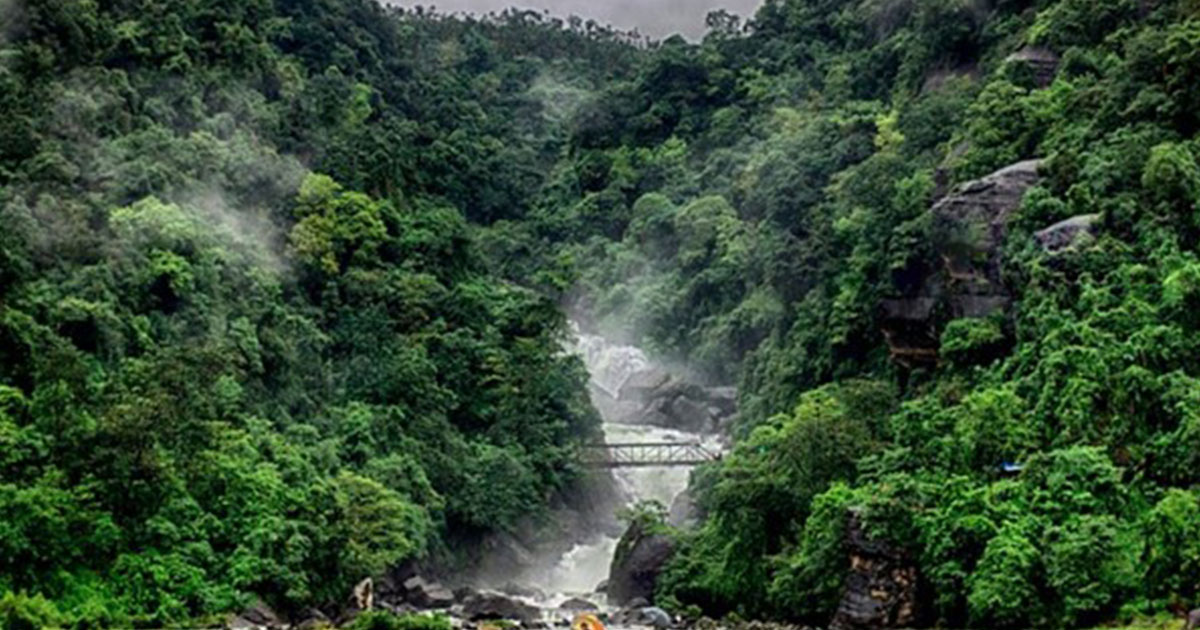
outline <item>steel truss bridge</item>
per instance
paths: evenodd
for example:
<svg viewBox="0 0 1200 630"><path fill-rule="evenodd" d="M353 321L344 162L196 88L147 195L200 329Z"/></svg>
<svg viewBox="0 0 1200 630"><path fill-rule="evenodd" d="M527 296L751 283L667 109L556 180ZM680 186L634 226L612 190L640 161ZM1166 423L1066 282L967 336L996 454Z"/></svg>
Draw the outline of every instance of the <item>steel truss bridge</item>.
<svg viewBox="0 0 1200 630"><path fill-rule="evenodd" d="M648 443L600 443L584 445L581 460L585 467L596 469L630 468L641 467L690 467L719 460L721 455L706 448L698 442Z"/></svg>

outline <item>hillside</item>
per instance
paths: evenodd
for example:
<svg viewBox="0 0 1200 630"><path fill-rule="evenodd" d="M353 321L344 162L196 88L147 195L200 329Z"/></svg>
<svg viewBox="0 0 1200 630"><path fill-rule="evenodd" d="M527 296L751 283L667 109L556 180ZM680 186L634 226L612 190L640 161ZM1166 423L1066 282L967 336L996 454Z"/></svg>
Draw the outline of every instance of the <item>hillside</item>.
<svg viewBox="0 0 1200 630"><path fill-rule="evenodd" d="M0 614L67 625L159 625L209 618L262 598L284 610L341 600L358 579L415 558L450 563L462 549L543 510L580 480L573 447L597 432L581 362L561 352L569 316L611 339L637 344L708 383L740 385L734 451L692 478L703 524L672 533L678 550L658 584L657 603L678 612L829 624L855 575L846 541L867 541L906 575L918 576L911 625L984 628L1081 627L1194 606L1200 596L1200 204L1200 3L1182 0L770 0L749 20L714 12L704 42L643 42L595 24L516 12L472 20L382 8L370 0L0 0L0 417Z"/></svg>

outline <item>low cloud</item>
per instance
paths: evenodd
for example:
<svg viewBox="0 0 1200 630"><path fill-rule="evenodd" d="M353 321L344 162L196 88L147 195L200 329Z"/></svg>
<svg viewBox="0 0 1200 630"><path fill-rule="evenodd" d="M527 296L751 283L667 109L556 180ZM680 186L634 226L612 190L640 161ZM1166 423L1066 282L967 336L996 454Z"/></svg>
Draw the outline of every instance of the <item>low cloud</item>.
<svg viewBox="0 0 1200 630"><path fill-rule="evenodd" d="M744 17L752 16L763 0L386 0L388 4L409 8L417 6L434 7L442 12L465 12L479 14L501 11L512 6L539 11L548 11L559 18L575 15L613 26L622 31L636 30L641 34L660 39L678 33L692 40L699 40L705 33L705 18L709 12L722 9Z"/></svg>

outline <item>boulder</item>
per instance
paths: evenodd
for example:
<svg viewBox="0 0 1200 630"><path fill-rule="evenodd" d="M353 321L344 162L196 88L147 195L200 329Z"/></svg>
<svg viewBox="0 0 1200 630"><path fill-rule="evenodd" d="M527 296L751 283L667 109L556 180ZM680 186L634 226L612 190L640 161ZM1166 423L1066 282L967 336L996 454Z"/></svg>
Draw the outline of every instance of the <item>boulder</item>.
<svg viewBox="0 0 1200 630"><path fill-rule="evenodd" d="M541 614L541 609L501 593L484 591L473 594L463 601L463 613L470 621L491 620L497 620L501 619L521 622L525 624L540 620Z"/></svg>
<svg viewBox="0 0 1200 630"><path fill-rule="evenodd" d="M669 385L672 380L670 373L659 367L650 367L631 374L621 386L618 393L617 399L624 400L644 401L654 397L658 391Z"/></svg>
<svg viewBox="0 0 1200 630"><path fill-rule="evenodd" d="M349 603L349 607L359 610L371 610L374 606L374 581L369 577L364 579L353 587Z"/></svg>
<svg viewBox="0 0 1200 630"><path fill-rule="evenodd" d="M915 563L904 551L884 542L871 539L865 530L859 514L852 510L848 515L845 546L849 551L850 569L842 599L830 627L833 630L858 630L914 627L918 622L918 575Z"/></svg>
<svg viewBox="0 0 1200 630"><path fill-rule="evenodd" d="M1006 237L1011 216L1019 207L1026 192L1039 181L1040 160L1029 160L1014 164L980 179L964 183L936 203L932 208L935 245L945 264L945 272L962 293L994 295L1005 293L1000 276L1000 251Z"/></svg>
<svg viewBox="0 0 1200 630"><path fill-rule="evenodd" d="M1056 253L1069 248L1082 238L1095 235L1099 229L1100 221L1100 214L1087 214L1075 216L1055 224L1036 233L1035 238L1046 253Z"/></svg>
<svg viewBox="0 0 1200 630"><path fill-rule="evenodd" d="M961 184L934 204L932 211L932 240L942 266L914 265L898 277L897 286L904 295L881 301L879 309L880 328L888 344L894 361L908 368L929 367L937 364L942 323L950 319L965 317L985 317L1006 309L1011 302L1011 296L1003 281L1001 253L1012 215L1020 206L1026 192L1040 180L1041 160L1029 160L1011 165L982 178Z"/></svg>
<svg viewBox="0 0 1200 630"><path fill-rule="evenodd" d="M608 589L609 585L609 581L606 579L598 583L594 589L594 592L599 593L606 593Z"/></svg>
<svg viewBox="0 0 1200 630"><path fill-rule="evenodd" d="M692 495L687 488L678 493L672 502L668 512L668 522L673 526L679 528L690 528L700 520L700 515L697 507L691 496Z"/></svg>
<svg viewBox="0 0 1200 630"><path fill-rule="evenodd" d="M478 594L478 590L469 586L461 586L454 589L453 591L456 601L461 603L473 595Z"/></svg>
<svg viewBox="0 0 1200 630"><path fill-rule="evenodd" d="M1033 46L1027 46L1006 58L1005 63L1016 65L1021 65L1027 68L1035 85L1040 88L1044 88L1050 85L1056 76L1060 63L1060 57L1049 49Z"/></svg>
<svg viewBox="0 0 1200 630"><path fill-rule="evenodd" d="M285 627L285 625L276 613L262 601L258 600L239 614L228 621L226 625L231 630L272 630Z"/></svg>
<svg viewBox="0 0 1200 630"><path fill-rule="evenodd" d="M403 583L406 602L423 609L442 609L449 608L456 600L455 594L450 590L436 582L430 583L418 575L410 578Z"/></svg>
<svg viewBox="0 0 1200 630"><path fill-rule="evenodd" d="M666 535L648 530L639 522L635 521L624 534L618 543L610 569L608 595L609 601L619 606L629 605L634 600L640 598L647 602L652 601L657 581L665 565L675 552L674 542Z"/></svg>
<svg viewBox="0 0 1200 630"><path fill-rule="evenodd" d="M663 629L668 628L674 625L671 617L666 611L661 608L651 606L639 609L639 618L638 623L656 628Z"/></svg>
<svg viewBox="0 0 1200 630"><path fill-rule="evenodd" d="M693 433L709 433L715 428L715 420L704 403L683 395L676 397L669 405L669 414L673 422L672 428L682 431Z"/></svg>
<svg viewBox="0 0 1200 630"><path fill-rule="evenodd" d="M599 611L599 606L588 600L577 597L573 597L561 603L558 607L560 610L574 612L584 612Z"/></svg>
<svg viewBox="0 0 1200 630"><path fill-rule="evenodd" d="M538 600L546 598L546 594L538 588L512 582L507 582L497 590L504 594Z"/></svg>
<svg viewBox="0 0 1200 630"><path fill-rule="evenodd" d="M315 630L328 627L331 623L329 619L323 612L318 609L310 607L304 610L296 616L296 622L293 627L297 630Z"/></svg>
<svg viewBox="0 0 1200 630"><path fill-rule="evenodd" d="M1195 630L1200 627L1200 609L1193 610L1187 615L1184 628L1187 630Z"/></svg>
<svg viewBox="0 0 1200 630"><path fill-rule="evenodd" d="M738 392L737 387L727 386L722 387L709 387L704 389L705 398L709 404L719 410L722 415L730 415L736 413L738 408L737 404Z"/></svg>

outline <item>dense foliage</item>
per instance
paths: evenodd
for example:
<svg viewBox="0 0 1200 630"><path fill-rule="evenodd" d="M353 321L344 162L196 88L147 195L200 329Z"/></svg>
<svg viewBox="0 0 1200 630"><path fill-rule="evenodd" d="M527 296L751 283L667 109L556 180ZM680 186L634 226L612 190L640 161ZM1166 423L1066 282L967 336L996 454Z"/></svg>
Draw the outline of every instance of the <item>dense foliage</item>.
<svg viewBox="0 0 1200 630"><path fill-rule="evenodd" d="M382 9L369 0L0 0L0 285L0 616L17 624L167 622L229 610L257 595L284 607L339 597L356 577L511 526L573 480L571 442L595 429L578 364L558 351L565 329L559 303L607 334L634 341L714 382L739 382L742 412L733 453L694 476L704 523L681 537L659 599L678 608L826 623L843 589L847 511L860 513L874 536L905 550L926 583L928 621L961 627L1073 627L1195 602L1200 596L1200 258L1200 109L1200 3L1188 0L769 0L750 21L715 12L702 43L675 38L649 46L595 25L512 12L480 21ZM891 360L880 301L912 295L942 268L931 204L950 187L1027 158L1044 158L1043 178L1009 219L1001 272L1011 305L985 318L933 318L939 361L913 370ZM1098 215L1096 234L1058 252L1038 247L1033 232L1079 215ZM1049 84L1009 55L1030 45L1059 58Z"/></svg>
<svg viewBox="0 0 1200 630"><path fill-rule="evenodd" d="M1200 69L1200 7L1191 2L1089 2L1070 0L790 0L768 2L747 25L717 14L703 44L668 41L645 58L630 78L610 84L577 115L567 167L557 171L537 214L518 225L490 227L488 251L515 265L528 258L506 252L540 252L543 269L571 260L582 276L568 299L601 329L631 338L717 381L740 381L743 413L733 454L694 478L706 519L699 531L682 535L683 549L659 587L662 601L681 608L827 624L842 594L848 561L844 533L850 509L863 516L874 536L900 548L921 572L927 620L951 627L1073 627L1194 604L1200 595L1200 550L1195 541L1200 495L1196 292L1198 183L1195 92ZM929 322L940 341L937 364L910 368L893 361L882 329L883 300L919 294L921 279L945 273L932 205L949 187L1031 158L1043 158L1042 179L1008 220L1001 273L1012 305L986 317L956 319L937 309ZM1095 233L1053 253L1039 246L1032 233L1064 219L1094 215ZM1009 56L1026 47L1053 55L1053 74L1042 84L1033 66Z"/></svg>
<svg viewBox="0 0 1200 630"><path fill-rule="evenodd" d="M543 155L538 145L511 141L535 133L553 139L534 88L570 90L552 82L559 70L586 83L562 50L617 66L628 52L607 30L589 37L569 27L514 13L497 22L465 24L434 16L394 14L370 2L67 2L4 2L0 56L0 434L0 615L5 626L161 624L237 609L258 596L283 609L342 600L353 582L410 559L440 555L532 516L576 478L572 444L596 430L581 363L561 352L566 323L553 300L490 274L474 248L467 220L519 214ZM522 62L493 69L506 46L527 50ZM486 37L501 27L509 34L504 46Z"/></svg>

